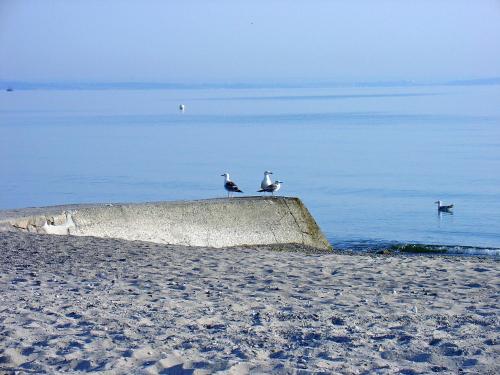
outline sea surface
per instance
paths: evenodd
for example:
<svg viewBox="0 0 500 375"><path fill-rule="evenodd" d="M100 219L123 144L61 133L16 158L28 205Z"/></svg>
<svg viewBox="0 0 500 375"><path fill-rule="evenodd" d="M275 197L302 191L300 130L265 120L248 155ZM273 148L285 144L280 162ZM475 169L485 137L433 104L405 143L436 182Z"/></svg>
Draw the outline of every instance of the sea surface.
<svg viewBox="0 0 500 375"><path fill-rule="evenodd" d="M0 92L0 209L88 202L133 202L211 198L224 196L222 173L227 172L247 195L256 195L265 170L273 170L275 178L284 181L280 194L301 197L333 245L340 249L371 250L395 243L445 244L458 253L500 254L500 85L464 85L421 85L314 88L205 88L77 89L59 90L47 88ZM438 214L434 201L455 204L454 214ZM187 108L184 112L178 111L181 103Z"/></svg>

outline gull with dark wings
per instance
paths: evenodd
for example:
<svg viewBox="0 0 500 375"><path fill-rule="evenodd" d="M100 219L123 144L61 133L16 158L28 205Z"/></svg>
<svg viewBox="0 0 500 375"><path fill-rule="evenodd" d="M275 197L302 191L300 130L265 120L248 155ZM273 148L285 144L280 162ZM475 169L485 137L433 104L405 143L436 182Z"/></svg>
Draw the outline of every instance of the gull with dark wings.
<svg viewBox="0 0 500 375"><path fill-rule="evenodd" d="M228 197L229 197L233 196L231 194L235 192L242 193L243 193L234 182L230 180L230 178L229 173L225 173L221 175L221 176L225 177L225 181L224 186L225 189L228 193Z"/></svg>
<svg viewBox="0 0 500 375"><path fill-rule="evenodd" d="M434 203L438 205L438 212L446 212L451 213L453 209L454 205L452 204L448 205L444 205L443 206L442 201L439 200Z"/></svg>
<svg viewBox="0 0 500 375"><path fill-rule="evenodd" d="M276 192L280 189L282 181L276 181L265 188L264 188L258 191L259 192L271 192L274 197L274 192Z"/></svg>

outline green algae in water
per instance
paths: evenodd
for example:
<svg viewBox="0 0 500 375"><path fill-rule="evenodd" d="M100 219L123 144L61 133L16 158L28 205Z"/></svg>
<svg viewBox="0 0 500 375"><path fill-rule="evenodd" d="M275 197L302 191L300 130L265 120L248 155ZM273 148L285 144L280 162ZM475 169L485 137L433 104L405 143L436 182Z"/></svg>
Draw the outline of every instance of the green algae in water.
<svg viewBox="0 0 500 375"><path fill-rule="evenodd" d="M439 246L433 245L411 244L397 244L399 245L394 245L388 250L391 252L413 253L434 254L443 254L448 252L447 250Z"/></svg>

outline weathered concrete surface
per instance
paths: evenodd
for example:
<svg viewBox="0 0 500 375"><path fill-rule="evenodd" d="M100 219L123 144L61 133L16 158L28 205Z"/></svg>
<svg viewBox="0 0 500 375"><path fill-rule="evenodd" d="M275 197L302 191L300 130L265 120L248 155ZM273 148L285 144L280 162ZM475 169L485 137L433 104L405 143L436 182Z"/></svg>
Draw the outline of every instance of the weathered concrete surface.
<svg viewBox="0 0 500 375"><path fill-rule="evenodd" d="M245 197L239 198L211 199L207 200L103 205L105 204L58 206L4 211L0 211L0 230L20 230L33 232L116 238L193 246L227 247L232 246L282 244L290 243L307 245L319 249L330 250L331 247L307 209L298 198L284 197ZM71 223L68 223L68 212Z"/></svg>

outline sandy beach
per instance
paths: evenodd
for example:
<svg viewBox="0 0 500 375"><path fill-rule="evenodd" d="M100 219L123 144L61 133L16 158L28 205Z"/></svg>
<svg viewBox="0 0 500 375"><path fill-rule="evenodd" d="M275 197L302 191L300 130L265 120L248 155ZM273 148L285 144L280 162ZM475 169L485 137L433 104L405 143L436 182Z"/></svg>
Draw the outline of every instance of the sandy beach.
<svg viewBox="0 0 500 375"><path fill-rule="evenodd" d="M268 247L219 249L183 247L88 237L58 236L16 233L0 233L0 373L59 373L83 371L111 374L150 374L267 373L414 374L447 373L494 374L500 373L499 317L500 263L492 258L467 257L330 254L295 251L274 251Z"/></svg>

